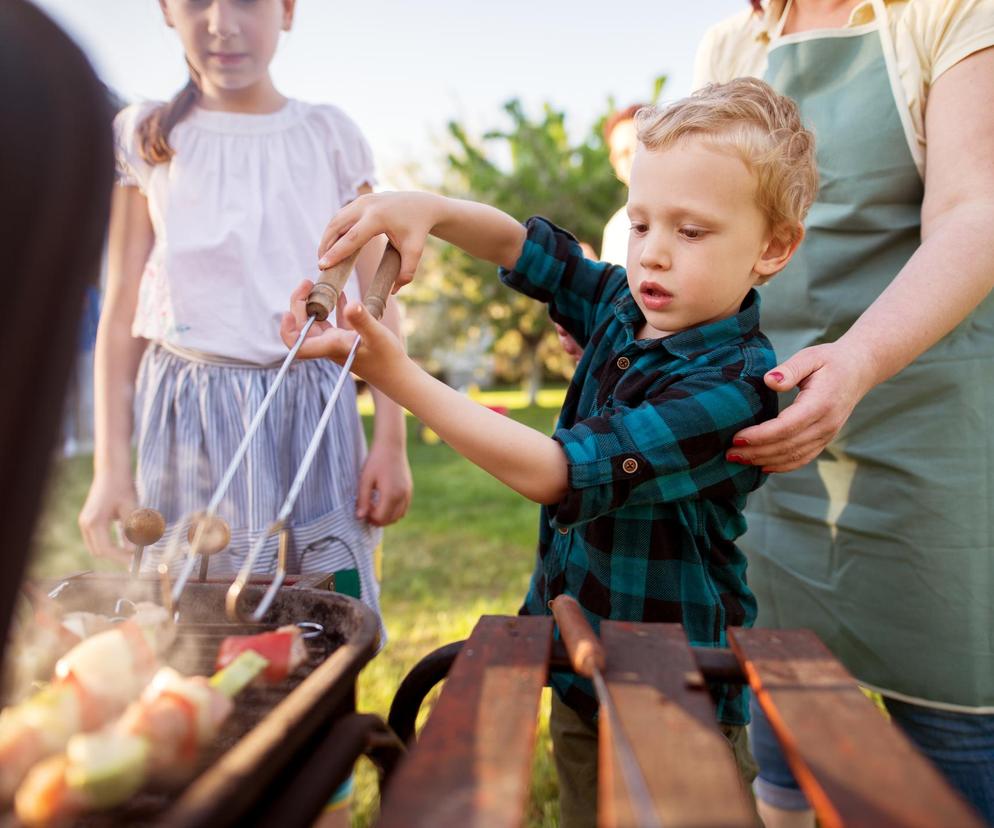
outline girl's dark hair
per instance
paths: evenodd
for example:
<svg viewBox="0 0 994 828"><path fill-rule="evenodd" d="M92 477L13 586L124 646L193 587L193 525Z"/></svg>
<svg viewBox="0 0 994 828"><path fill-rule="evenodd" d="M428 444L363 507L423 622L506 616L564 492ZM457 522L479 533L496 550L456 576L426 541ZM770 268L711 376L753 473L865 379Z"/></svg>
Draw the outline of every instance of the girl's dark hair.
<svg viewBox="0 0 994 828"><path fill-rule="evenodd" d="M169 101L159 106L148 115L137 128L140 154L145 161L153 165L170 161L174 154L174 150L167 140L174 126L187 116L201 95L198 72L188 63L190 78L187 84Z"/></svg>
<svg viewBox="0 0 994 828"><path fill-rule="evenodd" d="M0 10L0 124L0 249L3 253L3 318L0 324L0 353L4 361L3 393L0 397L0 655L5 644L12 606L24 572L54 444L63 418L64 395L77 347L77 334L86 291L98 278L114 173L110 97L78 47L46 16L27 0L2 0Z"/></svg>

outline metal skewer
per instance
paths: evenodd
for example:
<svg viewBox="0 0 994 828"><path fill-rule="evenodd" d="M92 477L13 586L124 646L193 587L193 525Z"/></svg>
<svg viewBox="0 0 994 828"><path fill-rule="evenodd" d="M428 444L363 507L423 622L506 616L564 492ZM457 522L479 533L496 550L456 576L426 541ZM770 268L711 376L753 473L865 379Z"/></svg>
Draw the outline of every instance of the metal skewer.
<svg viewBox="0 0 994 828"><path fill-rule="evenodd" d="M276 519L266 532L256 541L226 596L226 610L230 621L260 622L268 611L287 574L287 563L290 538L287 523L311 465L322 440L355 358L362 338L357 334L334 388L328 399L297 472ZM277 570L269 587L253 613L243 611L243 591L250 578L256 562L267 542L275 533L280 535ZM368 312L376 319L381 319L390 292L400 268L400 255L392 245L388 243L364 303ZM333 308L345 279L339 284L325 282L315 287L308 300L307 308L311 321L330 303Z"/></svg>
<svg viewBox="0 0 994 828"><path fill-rule="evenodd" d="M619 759L621 772L629 795L637 825L641 828L663 828L659 818L645 779L634 752L633 748L624 731L615 705L602 674L606 661L604 649L586 619L578 602L570 596L560 595L549 603L575 672L592 680L602 713L608 720Z"/></svg>
<svg viewBox="0 0 994 828"><path fill-rule="evenodd" d="M193 534L185 562L172 588L171 599L173 605L178 602L194 569L198 557L202 556L200 578L204 580L207 574L207 558L224 547L209 549L205 543L209 530L218 531L218 537L224 537L216 512L230 485L238 468L274 397L314 322L324 321L336 306L340 294L352 270L360 251L356 252L322 273L308 298L307 309L309 316L295 343L287 355L251 422L203 513L191 518L190 530ZM230 540L230 529L224 523L224 528Z"/></svg>

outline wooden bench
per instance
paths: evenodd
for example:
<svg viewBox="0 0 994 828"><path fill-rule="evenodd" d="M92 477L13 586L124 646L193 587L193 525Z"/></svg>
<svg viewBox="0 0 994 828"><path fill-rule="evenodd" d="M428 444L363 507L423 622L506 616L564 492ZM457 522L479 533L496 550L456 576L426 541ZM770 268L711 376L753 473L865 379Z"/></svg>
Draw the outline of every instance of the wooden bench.
<svg viewBox="0 0 994 828"><path fill-rule="evenodd" d="M600 634L608 658L604 676L625 734L636 756L661 825L687 827L757 825L755 812L738 774L731 751L717 727L706 681L747 681L755 691L822 826L931 826L982 827L981 820L859 689L855 681L812 632L801 630L738 630L730 633L732 651L691 649L679 625L604 622ZM553 645L552 618L483 616L466 642L450 646L419 676L412 670L415 703L399 689L390 721L404 738L413 733L413 714L428 688L448 671L447 681L411 753L386 783L378 826L392 828L420 826L514 828L525 824L540 699L550 671L568 665L560 644ZM620 767L617 742L602 715L598 823L603 826L637 826Z"/></svg>

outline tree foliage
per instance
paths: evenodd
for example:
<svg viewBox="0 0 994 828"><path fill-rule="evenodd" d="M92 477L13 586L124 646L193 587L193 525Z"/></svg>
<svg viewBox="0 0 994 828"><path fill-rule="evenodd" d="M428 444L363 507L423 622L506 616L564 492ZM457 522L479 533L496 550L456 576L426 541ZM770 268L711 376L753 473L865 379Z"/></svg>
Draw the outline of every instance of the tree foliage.
<svg viewBox="0 0 994 828"><path fill-rule="evenodd" d="M578 143L571 141L565 125L565 114L546 104L538 118L530 118L517 98L503 106L510 126L489 131L480 138L473 138L462 124L452 121L448 127L456 148L448 157L448 170L444 189L447 194L490 204L522 220L531 215L543 215L599 250L602 230L608 218L624 203L624 188L614 175L601 132L602 117ZM492 339L497 372L504 380L524 380L534 389L546 369L568 374L571 365L558 348L545 306L500 285L494 265L476 260L452 246L438 246L426 269L433 275L418 293L408 294L418 320L415 331L422 331L429 319L434 340L444 331L449 350ZM426 345L415 332L411 342L412 352L423 351Z"/></svg>

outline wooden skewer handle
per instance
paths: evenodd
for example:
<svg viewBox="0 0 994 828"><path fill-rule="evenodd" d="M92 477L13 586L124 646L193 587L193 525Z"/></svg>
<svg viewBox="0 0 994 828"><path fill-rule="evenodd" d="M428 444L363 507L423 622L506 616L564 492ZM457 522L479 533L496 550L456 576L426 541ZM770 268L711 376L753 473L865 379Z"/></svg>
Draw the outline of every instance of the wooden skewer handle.
<svg viewBox="0 0 994 828"><path fill-rule="evenodd" d="M400 254L391 243L387 242L385 250L369 290L364 300L364 304L369 313L377 320L381 319L391 291L399 273L401 262Z"/></svg>
<svg viewBox="0 0 994 828"><path fill-rule="evenodd" d="M215 554L226 548L230 542L231 535L230 528L226 521L216 514L208 518L203 512L199 512L191 517L191 521L188 531L188 540L191 545L196 545L196 552L205 557Z"/></svg>
<svg viewBox="0 0 994 828"><path fill-rule="evenodd" d="M306 308L308 316L315 316L318 321L325 321L335 308L339 297L353 269L359 250L344 260L322 272L308 297Z"/></svg>
<svg viewBox="0 0 994 828"><path fill-rule="evenodd" d="M592 678L594 670L603 672L606 661L605 652L600 642L583 613L582 609L575 599L566 595L561 595L552 600L550 605L573 668L576 673L587 678Z"/></svg>
<svg viewBox="0 0 994 828"><path fill-rule="evenodd" d="M166 526L165 521L161 513L154 509L148 508L140 508L133 511L126 519L124 525L124 534L129 541L137 546L147 546L158 542L164 534Z"/></svg>

